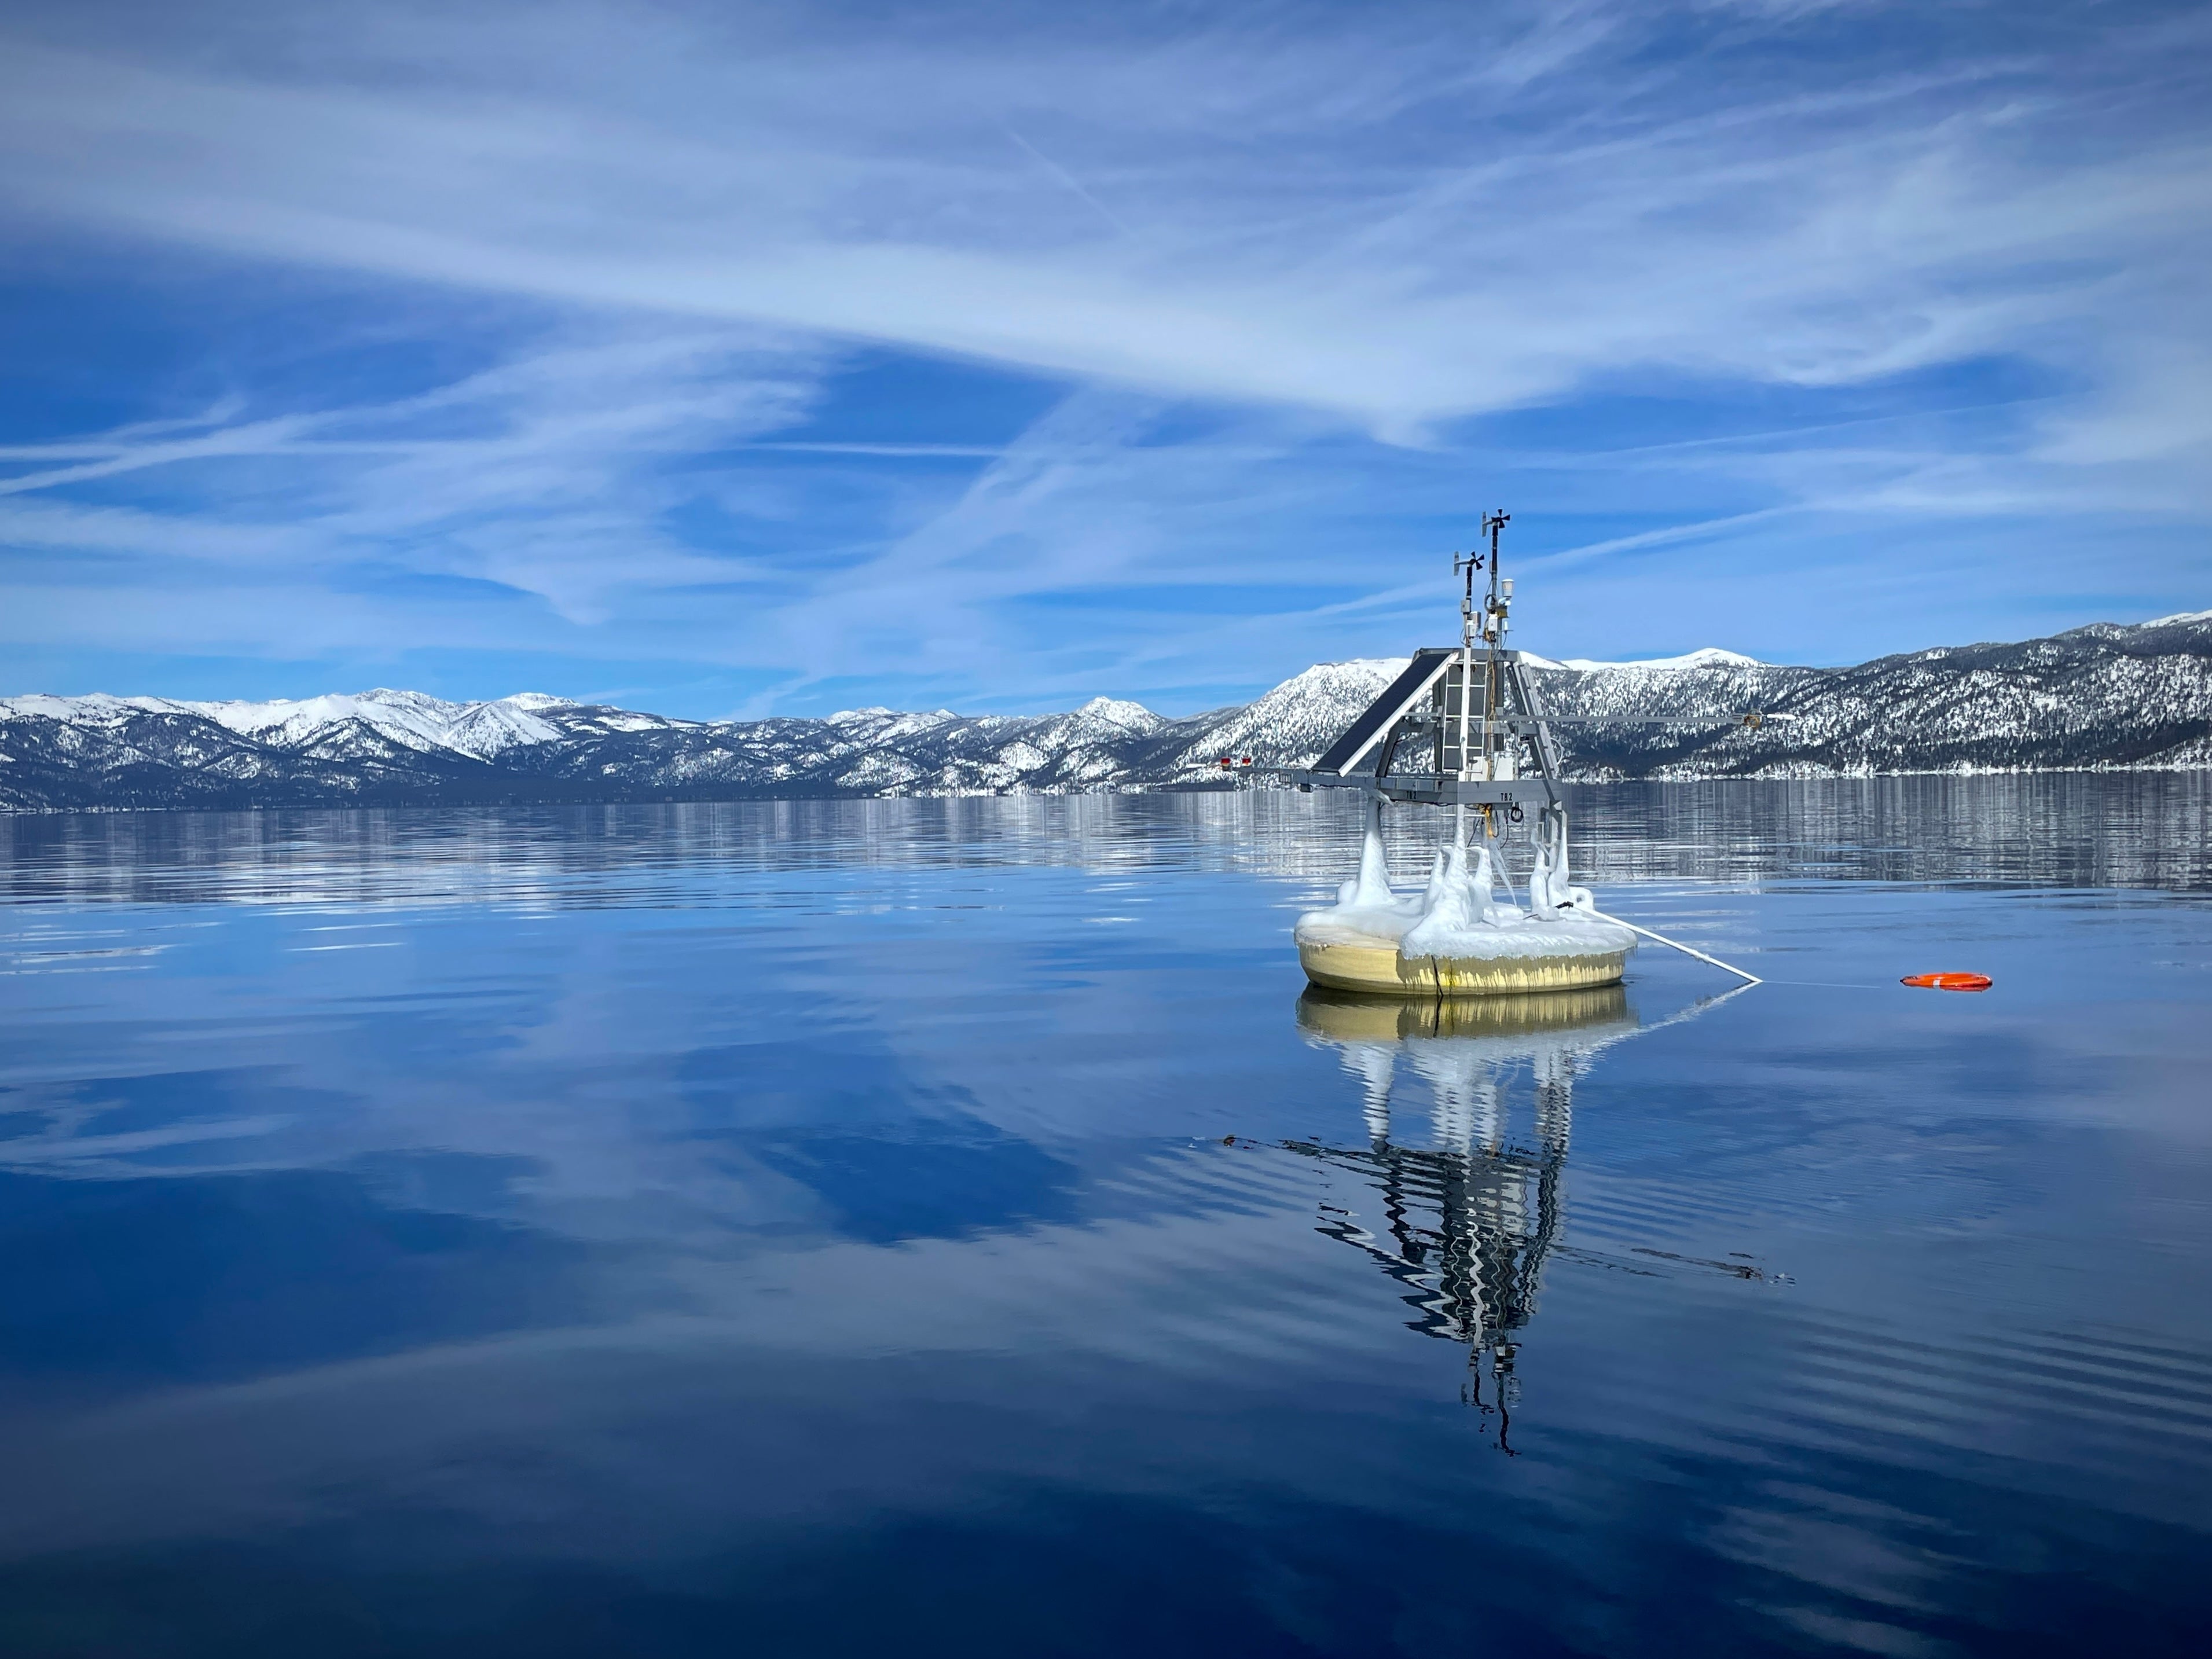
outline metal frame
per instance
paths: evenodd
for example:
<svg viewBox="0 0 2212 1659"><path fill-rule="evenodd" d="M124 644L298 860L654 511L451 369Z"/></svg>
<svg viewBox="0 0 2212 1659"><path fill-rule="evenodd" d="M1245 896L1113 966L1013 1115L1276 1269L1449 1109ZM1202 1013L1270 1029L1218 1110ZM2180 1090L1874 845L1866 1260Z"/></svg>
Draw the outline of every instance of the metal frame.
<svg viewBox="0 0 2212 1659"><path fill-rule="evenodd" d="M1514 584L1501 574L1499 538L1510 515L1496 511L1480 520L1489 548L1454 557L1454 574L1463 577L1462 640L1457 646L1417 650L1407 669L1313 768L1284 774L1302 787L1358 787L1376 800L1487 809L1492 836L1499 811L1518 822L1535 808L1538 841L1565 849L1568 819L1559 785L1560 758L1551 727L1554 723L1706 726L1722 723L1709 717L1551 716L1545 709L1523 653L1504 646ZM1423 698L1429 698L1437 723L1431 771L1392 774L1398 749ZM1754 729L1771 716L1751 711L1723 719ZM1487 572L1485 589L1478 598L1476 573ZM1455 833L1463 842L1466 817L1460 812ZM1373 755L1372 771L1353 770Z"/></svg>
<svg viewBox="0 0 2212 1659"><path fill-rule="evenodd" d="M1462 640L1456 647L1418 651L1406 672L1312 769L1290 775L1304 787L1357 787L1379 800L1488 809L1494 835L1498 812L1522 821L1531 806L1539 813L1539 835L1565 840L1565 811L1559 784L1559 757L1542 706L1521 653L1504 647L1513 586L1500 572L1499 537L1510 515L1496 511L1480 521L1489 549L1454 556L1454 574L1463 578ZM1425 696L1435 712L1436 729L1431 771L1392 775L1391 768L1410 720ZM1371 752L1376 757L1372 772L1353 772ZM1483 592L1477 596L1477 573L1487 573ZM1372 720L1377 710L1388 710L1378 724Z"/></svg>

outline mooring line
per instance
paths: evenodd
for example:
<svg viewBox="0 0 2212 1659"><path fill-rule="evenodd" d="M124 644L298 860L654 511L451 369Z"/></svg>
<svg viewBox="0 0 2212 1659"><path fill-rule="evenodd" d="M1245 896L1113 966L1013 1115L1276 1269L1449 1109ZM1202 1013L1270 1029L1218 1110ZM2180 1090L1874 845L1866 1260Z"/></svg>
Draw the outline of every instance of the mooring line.
<svg viewBox="0 0 2212 1659"><path fill-rule="evenodd" d="M1688 945L1653 931L1617 917L1592 910L1585 913L1627 928L1638 934L1669 946L1736 975L1752 984L1765 983L1763 979Z"/></svg>

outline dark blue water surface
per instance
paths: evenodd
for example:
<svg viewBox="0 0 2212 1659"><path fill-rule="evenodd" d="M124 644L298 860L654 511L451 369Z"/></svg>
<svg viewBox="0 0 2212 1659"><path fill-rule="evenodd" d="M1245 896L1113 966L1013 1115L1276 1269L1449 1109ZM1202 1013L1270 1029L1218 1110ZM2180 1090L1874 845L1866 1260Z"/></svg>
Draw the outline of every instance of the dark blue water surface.
<svg viewBox="0 0 2212 1659"><path fill-rule="evenodd" d="M1771 977L1758 988L1647 948L1623 991L1514 1005L1385 1006L1304 994L1287 927L1350 868L1358 817L1340 799L1267 795L515 811L17 818L0 822L0 1644L7 1655L1464 1654L2203 1652L2212 1620L2212 793L2185 778L1613 788L1579 801L1583 874L1614 909ZM1982 996L1905 990L1903 973L1990 972Z"/></svg>

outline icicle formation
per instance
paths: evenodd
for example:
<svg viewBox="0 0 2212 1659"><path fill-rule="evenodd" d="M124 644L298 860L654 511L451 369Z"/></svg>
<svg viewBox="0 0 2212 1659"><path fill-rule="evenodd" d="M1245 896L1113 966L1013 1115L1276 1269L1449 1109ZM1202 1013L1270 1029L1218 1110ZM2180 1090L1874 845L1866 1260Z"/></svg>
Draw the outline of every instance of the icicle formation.
<svg viewBox="0 0 2212 1659"><path fill-rule="evenodd" d="M1491 925L1504 926L1519 919L1518 912L1510 904L1500 906L1494 902L1498 879L1491 850L1486 846L1477 848L1469 884L1478 901L1474 912L1481 921Z"/></svg>
<svg viewBox="0 0 2212 1659"><path fill-rule="evenodd" d="M1529 877L1529 903L1532 915L1540 916L1563 910L1589 910L1594 907L1589 890L1571 884L1565 819L1548 816L1536 839L1534 864Z"/></svg>
<svg viewBox="0 0 2212 1659"><path fill-rule="evenodd" d="M1403 903L1391 890L1386 852L1381 830L1381 809L1379 801L1370 811L1357 877L1340 884L1338 892L1338 908L1341 909L1387 908Z"/></svg>
<svg viewBox="0 0 2212 1659"><path fill-rule="evenodd" d="M1416 956L1451 955L1450 941L1491 920L1492 880L1487 848L1480 851L1477 875L1470 876L1466 850L1455 845L1441 855L1442 866L1432 878L1422 919L1401 937L1401 954Z"/></svg>
<svg viewBox="0 0 2212 1659"><path fill-rule="evenodd" d="M1388 904L1393 900L1385 848L1380 828L1379 813L1366 830L1352 902L1361 904Z"/></svg>

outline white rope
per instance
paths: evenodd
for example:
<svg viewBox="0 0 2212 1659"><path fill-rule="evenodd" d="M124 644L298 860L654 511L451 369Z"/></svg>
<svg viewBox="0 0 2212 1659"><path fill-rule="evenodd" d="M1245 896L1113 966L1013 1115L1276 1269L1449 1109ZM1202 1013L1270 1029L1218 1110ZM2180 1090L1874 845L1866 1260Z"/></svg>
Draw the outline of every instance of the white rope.
<svg viewBox="0 0 2212 1659"><path fill-rule="evenodd" d="M1620 918L1591 910L1584 913L1628 928L1634 933L1674 948L1716 967L1737 975L1751 984L1765 983L1760 978L1678 941Z"/></svg>

